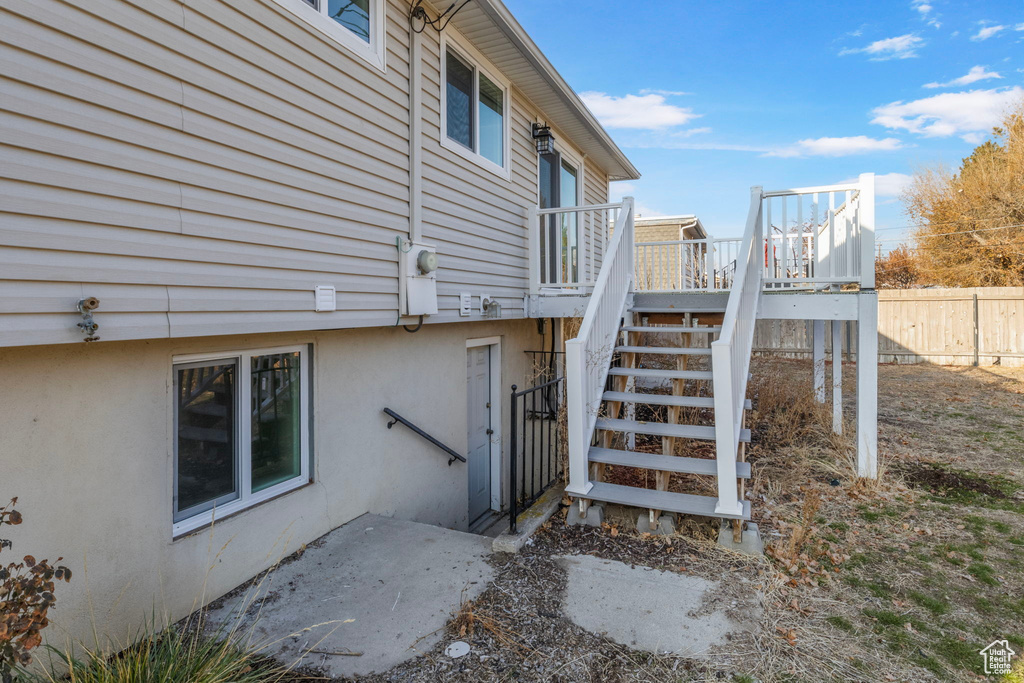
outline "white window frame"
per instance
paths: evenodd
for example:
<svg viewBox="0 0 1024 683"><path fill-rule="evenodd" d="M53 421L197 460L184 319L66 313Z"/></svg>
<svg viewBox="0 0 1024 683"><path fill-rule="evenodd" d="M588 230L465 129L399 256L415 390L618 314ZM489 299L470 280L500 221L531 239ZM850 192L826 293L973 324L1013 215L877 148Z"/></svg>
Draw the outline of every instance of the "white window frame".
<svg viewBox="0 0 1024 683"><path fill-rule="evenodd" d="M511 151L510 138L511 84L482 54L452 28L448 28L441 34L440 49L440 75L441 105L439 133L441 146L467 160L507 180L511 180ZM460 143L448 137L447 132L447 53L449 49L473 68L472 114L473 118L473 150L469 149ZM479 153L479 77L481 73L503 90L503 150L502 155L503 165L496 164Z"/></svg>
<svg viewBox="0 0 1024 683"><path fill-rule="evenodd" d="M311 432L310 416L311 388L311 348L308 344L291 346L262 348L211 353L173 356L171 365L172 381L170 386L177 388L177 365L233 361L238 367L236 395L236 416L238 451L238 464L239 498L174 523L174 501L172 496L171 513L173 537L177 537L301 487L311 482L311 459L310 454ZM255 493L251 492L251 417L247 408L251 402L251 359L256 356L299 352L301 379L300 406L300 473L295 477ZM177 488L177 406L172 403L172 491ZM172 402L178 399L172 388Z"/></svg>
<svg viewBox="0 0 1024 683"><path fill-rule="evenodd" d="M368 43L348 29L326 15L327 0L319 0L320 9L313 8L303 0L273 0L279 5L317 30L341 44L381 71L386 71L386 0L370 0L370 39Z"/></svg>

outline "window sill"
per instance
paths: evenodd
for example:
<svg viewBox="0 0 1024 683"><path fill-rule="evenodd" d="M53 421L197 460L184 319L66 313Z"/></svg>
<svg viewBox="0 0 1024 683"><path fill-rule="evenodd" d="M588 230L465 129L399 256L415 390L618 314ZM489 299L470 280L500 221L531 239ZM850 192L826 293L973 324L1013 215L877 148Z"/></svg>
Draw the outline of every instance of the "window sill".
<svg viewBox="0 0 1024 683"><path fill-rule="evenodd" d="M511 180L511 172L510 168L501 166L472 151L460 144L450 139L442 133L441 146L450 151L484 169L506 180Z"/></svg>
<svg viewBox="0 0 1024 683"><path fill-rule="evenodd" d="M220 507L173 524L172 531L172 543L206 530L217 523L221 523L233 517L312 485L313 480L292 480L270 488L250 497L244 501L233 501Z"/></svg>

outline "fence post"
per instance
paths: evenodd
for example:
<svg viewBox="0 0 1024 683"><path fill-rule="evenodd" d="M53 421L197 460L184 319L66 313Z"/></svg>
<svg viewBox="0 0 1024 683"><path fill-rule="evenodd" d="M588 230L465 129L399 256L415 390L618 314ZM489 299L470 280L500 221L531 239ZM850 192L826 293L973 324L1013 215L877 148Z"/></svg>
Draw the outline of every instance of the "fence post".
<svg viewBox="0 0 1024 683"><path fill-rule="evenodd" d="M510 438L510 465L509 494L509 509L510 533L515 534L517 530L517 476L518 443L517 434L518 419L517 408L517 385L512 385L511 389Z"/></svg>
<svg viewBox="0 0 1024 683"><path fill-rule="evenodd" d="M825 320L813 320L812 357L813 355L813 382L815 399L819 403L825 404Z"/></svg>
<svg viewBox="0 0 1024 683"><path fill-rule="evenodd" d="M979 298L976 291L973 295L973 366L977 368L980 364L980 345L979 322Z"/></svg>

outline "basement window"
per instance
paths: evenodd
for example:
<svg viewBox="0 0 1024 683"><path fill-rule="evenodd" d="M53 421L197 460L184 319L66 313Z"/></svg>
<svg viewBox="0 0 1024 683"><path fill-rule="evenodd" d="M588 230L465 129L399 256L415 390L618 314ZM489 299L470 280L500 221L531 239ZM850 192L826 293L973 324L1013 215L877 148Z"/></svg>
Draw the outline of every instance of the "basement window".
<svg viewBox="0 0 1024 683"><path fill-rule="evenodd" d="M173 517L174 535L184 533L299 487L310 481L309 347L290 347L214 355L176 358L173 367L174 383L174 474Z"/></svg>
<svg viewBox="0 0 1024 683"><path fill-rule="evenodd" d="M279 4L321 32L345 46L381 70L385 70L385 0L274 0Z"/></svg>
<svg viewBox="0 0 1024 683"><path fill-rule="evenodd" d="M481 55L466 44L456 44L450 39L445 39L442 46L442 131L441 142L442 146L491 171L508 178L509 174L508 153L509 85Z"/></svg>

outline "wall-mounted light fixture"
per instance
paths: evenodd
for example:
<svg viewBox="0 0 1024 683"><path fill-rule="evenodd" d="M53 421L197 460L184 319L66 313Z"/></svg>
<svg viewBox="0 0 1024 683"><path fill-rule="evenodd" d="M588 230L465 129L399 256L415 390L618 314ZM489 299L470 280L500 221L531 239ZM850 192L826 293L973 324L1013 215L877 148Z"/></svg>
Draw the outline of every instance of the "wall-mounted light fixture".
<svg viewBox="0 0 1024 683"><path fill-rule="evenodd" d="M535 141L537 152L542 155L554 153L554 137L551 132L549 126L535 123L532 126L532 136Z"/></svg>

